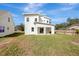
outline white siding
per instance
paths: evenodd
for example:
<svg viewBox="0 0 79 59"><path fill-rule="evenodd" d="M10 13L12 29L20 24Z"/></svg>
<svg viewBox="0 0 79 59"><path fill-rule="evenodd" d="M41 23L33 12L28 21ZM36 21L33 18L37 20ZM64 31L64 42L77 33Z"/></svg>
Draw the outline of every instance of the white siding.
<svg viewBox="0 0 79 59"><path fill-rule="evenodd" d="M24 19L25 19L25 35L33 34L37 35L37 28L40 27L51 27L51 31L52 33L50 34L54 34L54 26L50 25L45 25L47 24L49 24L49 23L51 20L42 16L36 15L32 15L28 16L26 15ZM44 23L46 24L35 24L35 18L37 18L37 22ZM31 28L34 27L34 32L31 31ZM27 18L29 18L29 22L27 22ZM43 20L42 21L42 22L39 21ZM47 22L48 20L48 23ZM45 30L44 29L44 31L45 31Z"/></svg>
<svg viewBox="0 0 79 59"><path fill-rule="evenodd" d="M31 34L35 34L36 30L35 23L34 25L35 19L36 17L37 19L37 23L39 20L39 16L28 16L26 17L25 18L25 33L26 35ZM34 32L31 31L31 28L34 27ZM29 22L27 22L27 18L29 18Z"/></svg>
<svg viewBox="0 0 79 59"><path fill-rule="evenodd" d="M50 19L44 17L40 17L42 21L42 23L45 23L49 24L50 20ZM47 22L48 20L48 23Z"/></svg>
<svg viewBox="0 0 79 59"><path fill-rule="evenodd" d="M3 36L8 35L14 33L14 24L12 18L12 16L8 13L4 13L6 14L1 15L0 24L0 26L4 26L5 28L3 33L0 33L0 37ZM10 17L10 22L8 22L8 17ZM9 29L10 30L7 29L8 27Z"/></svg>

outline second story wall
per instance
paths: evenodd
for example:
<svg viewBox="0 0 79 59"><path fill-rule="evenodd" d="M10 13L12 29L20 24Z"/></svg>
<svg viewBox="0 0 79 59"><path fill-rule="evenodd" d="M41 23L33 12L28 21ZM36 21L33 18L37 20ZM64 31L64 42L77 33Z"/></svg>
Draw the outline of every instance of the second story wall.
<svg viewBox="0 0 79 59"><path fill-rule="evenodd" d="M48 18L42 16L41 15L40 20L39 22L44 23L50 24L51 20Z"/></svg>
<svg viewBox="0 0 79 59"><path fill-rule="evenodd" d="M51 19L49 19L49 18L45 16L37 15L31 14L33 15L25 15L25 23L28 25L32 25L36 22L44 23L49 24L51 23Z"/></svg>
<svg viewBox="0 0 79 59"><path fill-rule="evenodd" d="M12 16L11 14L5 11L0 11L0 27L1 33L0 31L0 36L3 36L14 33L14 28L15 28Z"/></svg>
<svg viewBox="0 0 79 59"><path fill-rule="evenodd" d="M25 16L25 22L28 24L34 24L34 22L39 22L39 16Z"/></svg>
<svg viewBox="0 0 79 59"><path fill-rule="evenodd" d="M34 23L37 22L39 22L39 16L35 15L36 16L25 16L25 29L27 28L27 30L25 30L29 35L30 32L30 34L34 34L35 32L35 28L36 28ZM32 28L34 28L34 31L32 31Z"/></svg>

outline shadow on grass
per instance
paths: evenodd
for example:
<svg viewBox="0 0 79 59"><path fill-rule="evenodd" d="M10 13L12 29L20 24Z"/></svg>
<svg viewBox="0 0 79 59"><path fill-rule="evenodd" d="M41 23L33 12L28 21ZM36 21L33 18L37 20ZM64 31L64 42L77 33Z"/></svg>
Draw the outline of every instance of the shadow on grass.
<svg viewBox="0 0 79 59"><path fill-rule="evenodd" d="M25 33L16 32L18 33L14 33L0 38L4 38L5 37L5 38L10 37L16 37L21 35Z"/></svg>

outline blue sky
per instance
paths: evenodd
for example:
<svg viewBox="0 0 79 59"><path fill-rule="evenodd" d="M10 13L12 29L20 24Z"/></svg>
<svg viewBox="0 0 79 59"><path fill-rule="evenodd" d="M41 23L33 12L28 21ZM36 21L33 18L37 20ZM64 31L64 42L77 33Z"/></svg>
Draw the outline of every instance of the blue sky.
<svg viewBox="0 0 79 59"><path fill-rule="evenodd" d="M10 12L12 14L14 22L15 22L15 25L17 25L25 22L24 21L23 13L37 13L45 15L51 18L52 20L52 24L56 24L66 22L67 18L70 18L68 17L73 18L79 18L79 4L75 3L12 3L6 4L8 3L4 4L6 3L2 4L4 3L0 4L0 10L4 10Z"/></svg>

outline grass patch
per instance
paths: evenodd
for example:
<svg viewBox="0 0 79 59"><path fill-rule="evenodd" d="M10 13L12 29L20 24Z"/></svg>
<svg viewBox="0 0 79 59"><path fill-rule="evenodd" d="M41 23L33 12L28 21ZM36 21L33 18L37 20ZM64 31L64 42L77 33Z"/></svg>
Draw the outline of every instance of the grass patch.
<svg viewBox="0 0 79 59"><path fill-rule="evenodd" d="M45 56L49 56L47 55L52 56L50 55L56 56L54 55L61 56L65 56L63 55L68 56L78 56L79 54L78 50L79 52L79 46L77 45L71 44L72 41L75 40L79 39L79 35L73 36L75 35L66 35L62 34L58 35L60 34L50 35L35 35L37 36L33 35L28 35L28 36L23 34L22 36L22 34L17 36L15 34L15 38L13 39L16 39L15 43L9 43L11 44L7 46L9 47L5 47L1 49L0 50L0 55L15 55L13 56L18 55L31 55L40 56L38 55ZM8 39L12 37L7 37ZM6 37L2 38L2 39L6 39L4 38Z"/></svg>
<svg viewBox="0 0 79 59"><path fill-rule="evenodd" d="M19 56L23 54L24 50L23 49L18 47L16 44L13 44L9 46L5 48L4 47L0 53L1 55L10 56Z"/></svg>

